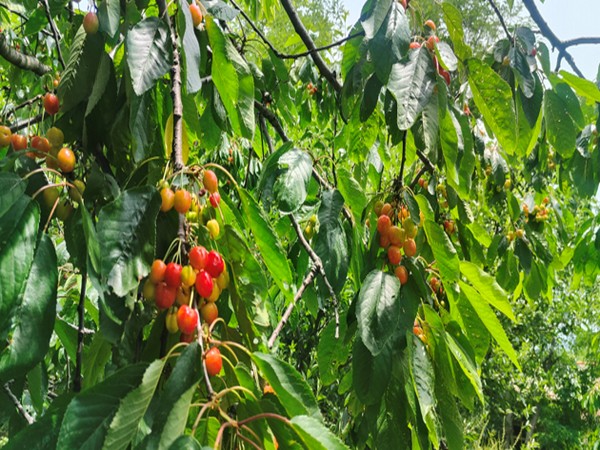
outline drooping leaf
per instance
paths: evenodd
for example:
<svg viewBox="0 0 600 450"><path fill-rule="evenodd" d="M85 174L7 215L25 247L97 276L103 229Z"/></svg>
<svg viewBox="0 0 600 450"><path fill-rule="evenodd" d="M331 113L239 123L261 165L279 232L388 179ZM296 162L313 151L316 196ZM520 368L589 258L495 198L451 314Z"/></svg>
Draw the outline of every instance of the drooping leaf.
<svg viewBox="0 0 600 450"><path fill-rule="evenodd" d="M156 236L156 217L159 211L161 201L157 189L151 186L146 186L125 191L112 202L102 208L98 216L98 238L101 248L101 267L102 277L117 295L121 297L137 287L139 280L148 274L154 255L154 247ZM145 239L138 238L145 235Z"/></svg>
<svg viewBox="0 0 600 450"><path fill-rule="evenodd" d="M17 174L10 172L0 172L0 192L2 192L2 196L0 196L0 216L1 218L24 193L27 185ZM0 250L2 247L0 244Z"/></svg>
<svg viewBox="0 0 600 450"><path fill-rule="evenodd" d="M105 32L111 38L115 36L119 28L120 14L120 0L102 0L98 6L98 19L100 31Z"/></svg>
<svg viewBox="0 0 600 450"><path fill-rule="evenodd" d="M378 404L387 388L392 374L391 345L386 345L384 348L377 356L373 356L361 339L356 339L354 344L352 358L352 381L355 392L360 401L367 405L373 405Z"/></svg>
<svg viewBox="0 0 600 450"><path fill-rule="evenodd" d="M346 329L346 322L340 317L339 330L339 336L335 338L336 324L335 320L331 320L320 335L317 351L317 360L319 368L319 374L324 385L328 385L334 382L338 379L338 367L346 362L349 355L349 348L344 338Z"/></svg>
<svg viewBox="0 0 600 450"><path fill-rule="evenodd" d="M322 418L320 411L313 393L301 374L296 371L292 366L285 362L278 359L271 355L255 352L252 356L253 360L258 367L261 373L273 388L282 405L290 416L307 415L319 420Z"/></svg>
<svg viewBox="0 0 600 450"><path fill-rule="evenodd" d="M155 82L166 74L171 66L171 43L168 28L165 22L156 17L148 17L137 23L127 34L126 46L128 67L131 75L132 85L136 95L141 96L153 86Z"/></svg>
<svg viewBox="0 0 600 450"><path fill-rule="evenodd" d="M280 211L284 213L291 213L297 211L303 204L307 196L308 185L311 179L312 169L312 158L306 153L297 149L292 149L281 156L278 162L280 171L273 187L275 196L279 206Z"/></svg>
<svg viewBox="0 0 600 450"><path fill-rule="evenodd" d="M425 220L423 227L437 263L443 281L447 283L455 283L459 278L460 273L459 260L456 250L444 230L437 224L429 220Z"/></svg>
<svg viewBox="0 0 600 450"><path fill-rule="evenodd" d="M338 450L348 449L348 447L319 420L307 415L299 415L292 418L291 423L293 428L308 448L312 449L333 450Z"/></svg>
<svg viewBox="0 0 600 450"><path fill-rule="evenodd" d="M460 261L460 271L466 278L479 292L487 301L513 321L516 320L506 293L498 284L495 279L473 263L468 261Z"/></svg>
<svg viewBox="0 0 600 450"><path fill-rule="evenodd" d="M460 12L453 4L448 1L444 1L442 6L444 17L444 22L448 28L449 33L457 56L462 60L465 60L470 57L472 52L469 46L466 45L464 41L464 32L462 24L462 18Z"/></svg>
<svg viewBox="0 0 600 450"><path fill-rule="evenodd" d="M359 221L363 211L367 204L367 198L363 188L350 172L350 171L343 167L337 169L338 187L343 197L345 202L349 207L356 219Z"/></svg>
<svg viewBox="0 0 600 450"><path fill-rule="evenodd" d="M372 354L376 357L384 348L389 340L395 332L400 316L400 283L396 276L376 270L367 275L360 290L356 307L356 316L360 336L362 341Z"/></svg>

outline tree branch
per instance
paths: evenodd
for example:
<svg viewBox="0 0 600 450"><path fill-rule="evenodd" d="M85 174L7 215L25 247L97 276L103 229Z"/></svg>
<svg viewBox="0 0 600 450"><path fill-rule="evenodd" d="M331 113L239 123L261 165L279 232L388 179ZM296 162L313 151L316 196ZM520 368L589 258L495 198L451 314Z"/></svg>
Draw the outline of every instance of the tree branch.
<svg viewBox="0 0 600 450"><path fill-rule="evenodd" d="M10 129L12 133L23 129L28 127L28 126L41 122L43 118L44 119L45 119L51 116L47 115L38 114L38 115L24 119L10 126Z"/></svg>
<svg viewBox="0 0 600 450"><path fill-rule="evenodd" d="M32 98L25 101L20 104L15 106L11 109L5 112L4 116L4 119L8 118L9 116L13 114L18 110L27 107L40 100L43 98L43 94L39 94Z"/></svg>
<svg viewBox="0 0 600 450"><path fill-rule="evenodd" d="M339 338L339 313L338 309L339 305L338 299L336 294L326 275L322 261L312 248L306 239L300 227L293 214L290 214L290 219L300 242L307 252L310 258L322 277L325 284L334 302L334 307L336 324L335 339Z"/></svg>
<svg viewBox="0 0 600 450"><path fill-rule="evenodd" d="M581 45L588 44L600 44L600 37L580 37L578 38L570 39L562 41L563 48L567 48L571 46Z"/></svg>
<svg viewBox="0 0 600 450"><path fill-rule="evenodd" d="M290 141L290 140L274 112L258 101L255 100L254 104L256 108L263 117L266 118L273 127L284 143Z"/></svg>
<svg viewBox="0 0 600 450"><path fill-rule="evenodd" d="M499 19L502 27L504 30L506 34L509 41L513 40L512 36L509 31L504 19L500 11L494 1L495 0L488 0L488 2L492 8Z"/></svg>
<svg viewBox="0 0 600 450"><path fill-rule="evenodd" d="M30 55L26 55L10 47L6 40L6 36L4 33L0 33L0 55L10 63L22 69L31 71L41 76L52 71L50 67L42 63L36 58Z"/></svg>
<svg viewBox="0 0 600 450"><path fill-rule="evenodd" d="M317 48L293 6L292 5L290 0L280 0L282 5L288 16L296 32L301 38L308 50L319 71L324 78L328 80L336 92L340 92L342 87L336 77L335 73L330 70L321 56L317 51Z"/></svg>
<svg viewBox="0 0 600 450"><path fill-rule="evenodd" d="M559 61L563 58L567 61L577 75L582 78L586 78L576 65L572 56L566 49L565 43L558 38L541 15L534 2L534 0L523 0L523 4L529 12L530 16L539 28L542 35L548 39L553 47L557 49L559 53Z"/></svg>
<svg viewBox="0 0 600 450"><path fill-rule="evenodd" d="M80 392L82 385L81 375L82 371L82 355L84 343L84 321L85 303L87 279L87 272L84 268L82 276L79 303L77 308L78 316L78 339L76 357L76 366L73 384L73 388L75 392Z"/></svg>
<svg viewBox="0 0 600 450"><path fill-rule="evenodd" d="M3 385L3 389L21 415L29 424L33 424L34 420L28 412L24 408L19 400L12 392L9 387L8 383Z"/></svg>
<svg viewBox="0 0 600 450"><path fill-rule="evenodd" d="M292 301L288 306L281 319L269 339L267 344L268 348L272 348L275 341L286 323L289 319L296 303L301 297L306 288L310 285L316 276L318 269L314 264L310 271L305 278L300 288L297 292Z"/></svg>
<svg viewBox="0 0 600 450"><path fill-rule="evenodd" d="M45 9L46 15L51 28L52 33L57 47L58 57L60 63L64 71L66 66L65 63L60 45L61 38L60 34L52 17L48 0L40 0L43 5Z"/></svg>

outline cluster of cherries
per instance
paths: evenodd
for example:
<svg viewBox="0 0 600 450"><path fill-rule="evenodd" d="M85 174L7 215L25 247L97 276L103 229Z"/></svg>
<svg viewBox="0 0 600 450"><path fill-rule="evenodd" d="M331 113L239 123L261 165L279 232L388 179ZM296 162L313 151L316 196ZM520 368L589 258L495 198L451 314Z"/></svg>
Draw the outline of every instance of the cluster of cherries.
<svg viewBox="0 0 600 450"><path fill-rule="evenodd" d="M407 208L403 206L397 213L390 203L384 203L380 201L375 204L374 211L378 217L377 226L380 247L387 249L387 257L390 264L395 266L394 273L402 285L408 283L409 273L405 266L401 265L402 255L409 257L414 257L417 253L417 247L414 239L418 232L418 228L414 223ZM397 217L397 226L391 220Z"/></svg>
<svg viewBox="0 0 600 450"><path fill-rule="evenodd" d="M430 32L430 36L422 42L414 41L409 44L409 49L419 49L423 44L432 52L434 52L436 46L440 41L439 37L435 34L437 28L435 22L431 20L427 20L425 23L425 27L429 28ZM433 59L436 70L441 77L443 78L447 85L450 85L451 80L450 73L446 70L440 65L436 55L434 55Z"/></svg>

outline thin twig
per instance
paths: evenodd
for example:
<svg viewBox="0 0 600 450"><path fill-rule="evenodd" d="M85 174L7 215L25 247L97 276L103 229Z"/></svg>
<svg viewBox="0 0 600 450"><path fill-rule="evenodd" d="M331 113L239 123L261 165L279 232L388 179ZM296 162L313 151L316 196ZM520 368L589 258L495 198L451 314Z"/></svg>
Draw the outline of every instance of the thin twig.
<svg viewBox="0 0 600 450"><path fill-rule="evenodd" d="M81 375L82 373L82 355L84 343L84 329L86 288L87 282L87 271L85 268L82 274L80 294L79 302L77 310L78 314L78 340L76 356L76 366L73 384L73 388L75 392L80 392L82 385Z"/></svg>
<svg viewBox="0 0 600 450"><path fill-rule="evenodd" d="M60 42L62 39L54 21L52 18L51 12L48 0L40 0L43 5L45 9L46 15L49 22L54 39L57 47L58 57L60 63L64 71L66 65L62 53L61 47L60 46Z"/></svg>
<svg viewBox="0 0 600 450"><path fill-rule="evenodd" d="M508 40L512 42L512 36L508 29L508 28L502 15L499 9L495 3L494 0L488 0L488 2L492 8L499 19L502 26L507 36Z"/></svg>
<svg viewBox="0 0 600 450"><path fill-rule="evenodd" d="M34 97L25 101L9 110L4 113L4 117L5 119L16 112L18 110L29 106L38 101L42 99L43 95L39 94Z"/></svg>
<svg viewBox="0 0 600 450"><path fill-rule="evenodd" d="M29 424L33 424L34 420L32 416L26 411L19 400L12 392L9 387L8 383L3 385L3 389L8 397L9 397L21 415Z"/></svg>
<svg viewBox="0 0 600 450"><path fill-rule="evenodd" d="M10 126L10 129L13 133L28 127L29 126L40 122L44 119L51 116L48 115L39 114L33 117L26 118Z"/></svg>
<svg viewBox="0 0 600 450"><path fill-rule="evenodd" d="M290 214L289 218L297 234L299 241L308 253L310 258L322 277L325 284L333 300L334 306L336 324L335 339L339 338L339 310L338 312L339 304L338 299L334 289L328 279L321 259L312 248L306 239L298 223L293 214Z"/></svg>
<svg viewBox="0 0 600 450"><path fill-rule="evenodd" d="M269 339L267 344L268 348L272 348L276 339L289 319L296 303L302 296L306 288L312 283L318 272L318 268L314 264L310 271L305 278L301 286L294 297L292 301L288 306L282 317Z"/></svg>
<svg viewBox="0 0 600 450"><path fill-rule="evenodd" d="M314 43L307 30L303 24L298 14L292 5L290 0L280 0L280 1L290 20L296 32L300 37L309 51L312 58L319 71L324 78L328 80L336 92L341 92L342 87L335 74L327 65L321 56L316 50L317 48Z"/></svg>

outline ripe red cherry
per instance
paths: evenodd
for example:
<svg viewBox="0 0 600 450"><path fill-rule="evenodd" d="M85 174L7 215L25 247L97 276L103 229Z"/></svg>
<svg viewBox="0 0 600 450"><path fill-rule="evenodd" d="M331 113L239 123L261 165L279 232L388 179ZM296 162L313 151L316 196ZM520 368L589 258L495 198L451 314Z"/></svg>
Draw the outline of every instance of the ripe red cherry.
<svg viewBox="0 0 600 450"><path fill-rule="evenodd" d="M397 267L396 268L394 272L396 276L399 280L401 284L402 285L407 284L409 275L407 269L403 266L402 265Z"/></svg>
<svg viewBox="0 0 600 450"><path fill-rule="evenodd" d="M22 150L27 148L28 144L27 139L25 136L17 134L12 134L11 138L11 143L13 150L17 151Z"/></svg>
<svg viewBox="0 0 600 450"><path fill-rule="evenodd" d="M177 292L176 288L168 286L165 282L161 282L156 285L155 294L155 300L156 304L159 309L165 309L171 307L175 301Z"/></svg>
<svg viewBox="0 0 600 450"><path fill-rule="evenodd" d="M206 264L206 259L208 252L205 247L201 246L196 246L191 249L189 255L189 259L190 263L194 269L199 270L197 271L203 270Z"/></svg>
<svg viewBox="0 0 600 450"><path fill-rule="evenodd" d="M202 14L200 9L198 5L192 3L189 8L194 26L194 27L198 27L202 21Z"/></svg>
<svg viewBox="0 0 600 450"><path fill-rule="evenodd" d="M200 313L203 321L210 325L218 318L218 308L215 302L206 302L201 308Z"/></svg>
<svg viewBox="0 0 600 450"><path fill-rule="evenodd" d="M218 179L215 173L211 170L205 170L203 176L203 184L206 190L211 193L215 193L218 189Z"/></svg>
<svg viewBox="0 0 600 450"><path fill-rule="evenodd" d="M196 309L192 308L187 305L181 305L177 312L177 324L179 329L185 334L192 334L196 328L198 321L198 313Z"/></svg>
<svg viewBox="0 0 600 450"><path fill-rule="evenodd" d="M99 28L99 22L98 18L96 14L92 12L88 12L90 13L87 13L83 20L83 27L86 33L89 34L96 34Z"/></svg>
<svg viewBox="0 0 600 450"><path fill-rule="evenodd" d="M76 162L76 158L74 153L70 148L64 147L58 152L57 157L58 161L58 165L61 171L65 173L69 173L73 171L75 167Z"/></svg>
<svg viewBox="0 0 600 450"><path fill-rule="evenodd" d="M174 207L177 212L184 214L188 212L191 206L192 202L192 196L186 189L180 189L175 192L174 198Z"/></svg>
<svg viewBox="0 0 600 450"><path fill-rule="evenodd" d="M205 356L205 363L207 371L210 376L215 376L221 371L222 367L222 358L220 352L216 346L208 350Z"/></svg>
<svg viewBox="0 0 600 450"><path fill-rule="evenodd" d="M165 271L164 277L166 284L173 288L177 288L181 283L181 278L182 266L176 263L172 262L167 264Z"/></svg>
<svg viewBox="0 0 600 450"><path fill-rule="evenodd" d="M400 263L402 256L400 247L393 245L391 245L388 249L388 258L389 262L393 265L397 265Z"/></svg>
<svg viewBox="0 0 600 450"><path fill-rule="evenodd" d="M414 41L409 44L409 49L413 50L415 49L419 49L421 46L422 45L418 42L417 42Z"/></svg>
<svg viewBox="0 0 600 450"><path fill-rule="evenodd" d="M204 298L209 298L213 290L213 279L209 273L205 270L201 270L198 274L196 278L195 285L197 291L200 296Z"/></svg>
<svg viewBox="0 0 600 450"><path fill-rule="evenodd" d="M44 153L48 153L50 151L51 147L50 143L47 138L38 136L34 136L31 141L31 147L39 151Z"/></svg>
<svg viewBox="0 0 600 450"><path fill-rule="evenodd" d="M48 93L44 96L43 101L43 105L45 110L47 114L51 115L55 115L59 110L60 104L59 106L59 101L58 97L54 94L50 93Z"/></svg>
<svg viewBox="0 0 600 450"><path fill-rule="evenodd" d="M182 333L180 336L180 342L190 343L193 342L194 338L194 334L188 334Z"/></svg>
<svg viewBox="0 0 600 450"><path fill-rule="evenodd" d="M150 280L154 283L158 283L164 280L166 265L162 260L156 259L153 263L151 267L150 275L149 276Z"/></svg>
<svg viewBox="0 0 600 450"><path fill-rule="evenodd" d="M205 269L212 278L218 278L223 271L225 267L224 261L222 257L217 251L211 250L208 254L206 260L206 265Z"/></svg>
<svg viewBox="0 0 600 450"><path fill-rule="evenodd" d="M210 202L213 207L213 208L217 208L219 205L221 198L220 194L217 192L213 192L215 193L210 194L209 199Z"/></svg>
<svg viewBox="0 0 600 450"><path fill-rule="evenodd" d="M392 225L390 217L386 215L383 214L379 216L377 223L377 228L378 232L382 235L384 235Z"/></svg>

